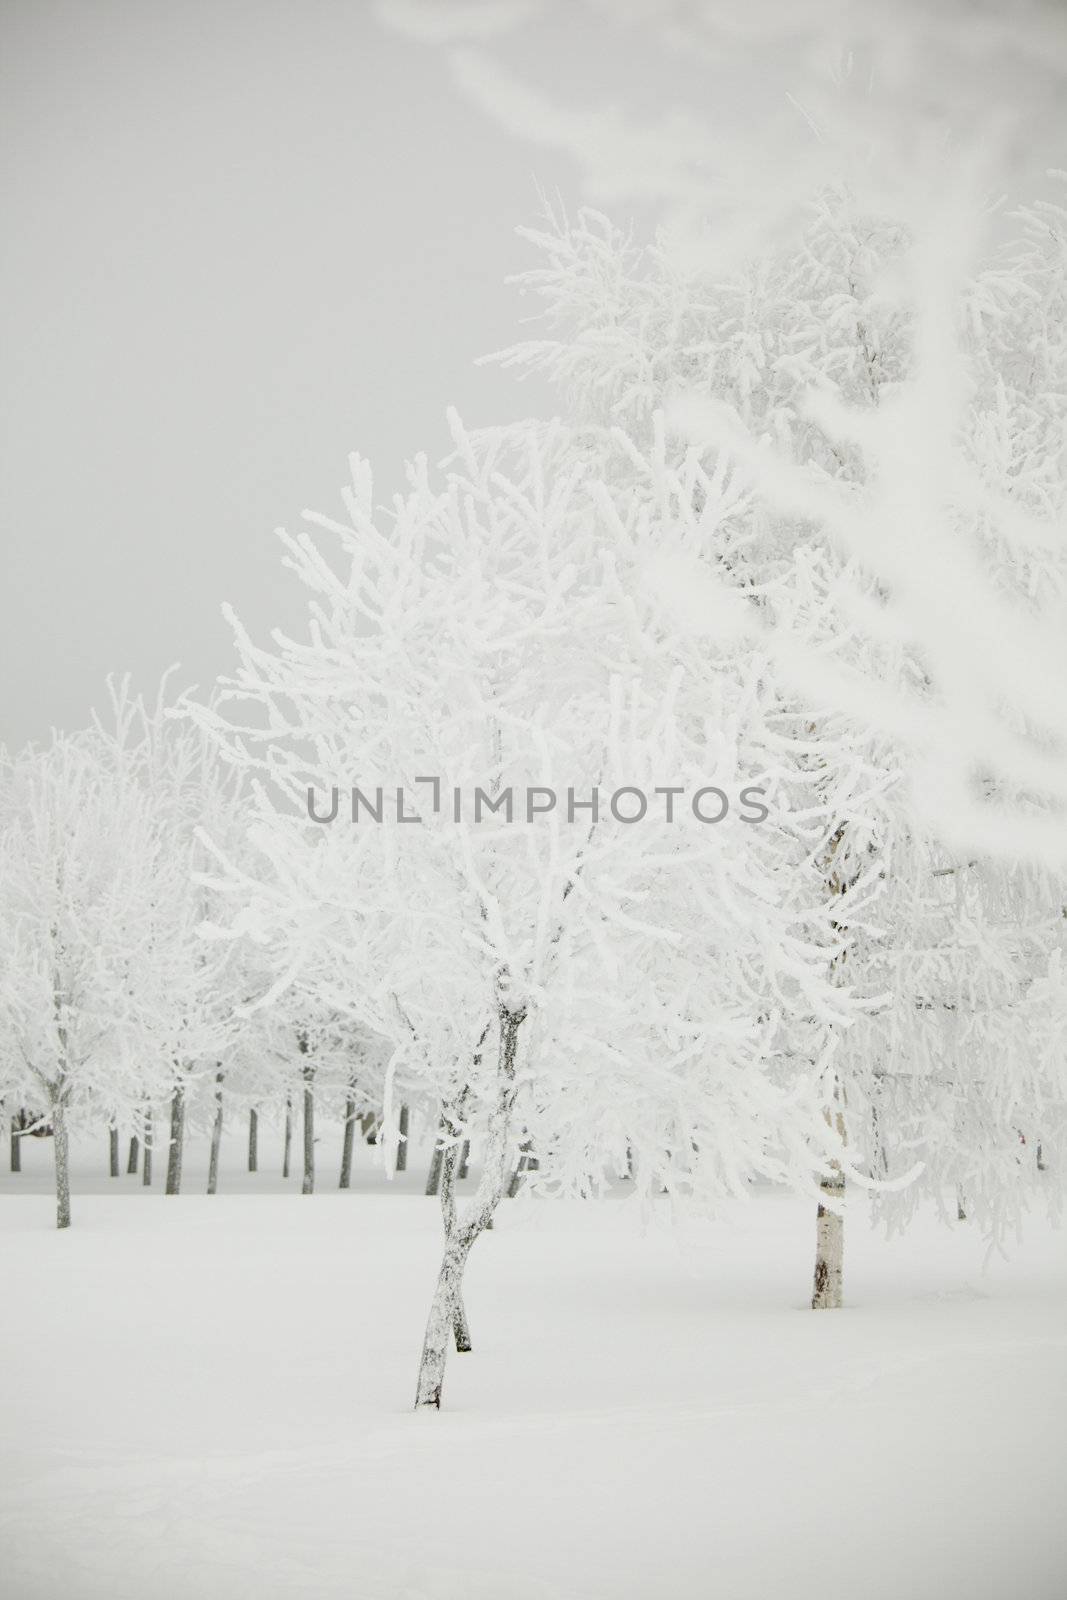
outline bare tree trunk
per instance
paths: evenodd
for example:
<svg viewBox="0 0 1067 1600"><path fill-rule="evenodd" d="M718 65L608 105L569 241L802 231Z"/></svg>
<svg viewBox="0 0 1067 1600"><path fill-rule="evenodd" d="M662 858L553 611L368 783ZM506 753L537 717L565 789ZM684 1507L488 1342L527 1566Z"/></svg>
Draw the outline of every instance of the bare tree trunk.
<svg viewBox="0 0 1067 1600"><path fill-rule="evenodd" d="M127 1166L127 1175L133 1175L137 1174L139 1159L139 1150L140 1142L137 1134L133 1134L130 1139L129 1146Z"/></svg>
<svg viewBox="0 0 1067 1600"><path fill-rule="evenodd" d="M457 1219L455 1200L455 1183L458 1160L458 1148L453 1142L442 1154L440 1197L446 1245L456 1231ZM460 1285L457 1289L453 1313L453 1334L457 1353L470 1353L472 1347L470 1330Z"/></svg>
<svg viewBox="0 0 1067 1600"><path fill-rule="evenodd" d="M380 1120L374 1112L366 1112L361 1115L359 1120L364 1141L371 1146L375 1146L377 1142Z"/></svg>
<svg viewBox="0 0 1067 1600"><path fill-rule="evenodd" d="M184 1134L184 1114L185 1110L183 1086L179 1084L174 1089L171 1102L169 1148L165 1192L168 1195L180 1193Z"/></svg>
<svg viewBox="0 0 1067 1600"><path fill-rule="evenodd" d="M67 1229L71 1224L68 1141L63 1101L57 1098L53 1101L52 1110L57 1209L57 1229Z"/></svg>
<svg viewBox="0 0 1067 1600"><path fill-rule="evenodd" d="M817 1232L816 1255L811 1309L838 1309L842 1306L843 1278L844 1218L839 1212L826 1206L820 1201L817 1211ZM841 1201L845 1192L845 1180L839 1166L834 1161L832 1174L821 1181L820 1188L830 1199Z"/></svg>
<svg viewBox="0 0 1067 1600"><path fill-rule="evenodd" d="M223 1123L223 1072L218 1070L216 1077L216 1109L211 1138L207 1187L207 1192L210 1196L217 1192L219 1158Z"/></svg>
<svg viewBox="0 0 1067 1600"><path fill-rule="evenodd" d="M499 1043L495 1100L487 1131L484 1166L478 1188L462 1218L455 1217L451 1229L446 1212L446 1242L426 1328L417 1382L416 1408L440 1408L448 1343L467 1330L462 1298L462 1276L472 1244L489 1223L506 1187L512 1111L515 1097L516 1054L519 1032L526 1015L525 1008L513 1009L501 1001L498 1009ZM453 1193L442 1172L442 1204Z"/></svg>
<svg viewBox="0 0 1067 1600"><path fill-rule="evenodd" d="M142 1165L142 1185L151 1187L152 1181L153 1147L153 1119L151 1109L146 1113L144 1131L144 1147Z"/></svg>
<svg viewBox="0 0 1067 1600"><path fill-rule="evenodd" d="M356 1117L356 1103L353 1095L346 1097L342 1155L339 1183L339 1189L346 1190L350 1188Z"/></svg>
<svg viewBox="0 0 1067 1600"><path fill-rule="evenodd" d="M290 1169L292 1134L292 1105L291 1096L287 1096L286 1103L286 1111L284 1133L283 1160L283 1178L288 1178L290 1174Z"/></svg>
<svg viewBox="0 0 1067 1600"><path fill-rule="evenodd" d="M464 1180L468 1177L469 1165L470 1143L470 1139L464 1139L461 1147L457 1177L458 1180Z"/></svg>
<svg viewBox="0 0 1067 1600"><path fill-rule="evenodd" d="M845 1175L838 1160L831 1155L828 1164L829 1170L820 1182L820 1191L829 1203L820 1200L817 1210L816 1250L811 1309L841 1309L843 1301L844 1216L839 1208L845 1196ZM847 861L848 825L842 822L829 840L825 860L826 886L831 898L844 898L856 880L857 872ZM824 1112L827 1125L835 1133L843 1150L846 1144L846 1128L844 1116L845 1092L840 1077L835 1074L831 1101ZM845 968L848 946L844 944L830 962L830 973L837 982ZM849 931L843 913L834 912L829 926L842 940Z"/></svg>
<svg viewBox="0 0 1067 1600"><path fill-rule="evenodd" d="M109 1130L109 1177L116 1178L120 1176L119 1132L117 1126L111 1126Z"/></svg>
<svg viewBox="0 0 1067 1600"><path fill-rule="evenodd" d="M507 1198L515 1198L519 1190L524 1172L538 1170L539 1163L532 1153L533 1148L532 1143L529 1139L524 1139L519 1147L519 1155L506 1192Z"/></svg>
<svg viewBox="0 0 1067 1600"><path fill-rule="evenodd" d="M967 1213L965 1200L963 1192L961 1188L957 1186L956 1194L957 1210L957 1221L962 1222L967 1220Z"/></svg>
<svg viewBox="0 0 1067 1600"><path fill-rule="evenodd" d="M407 1169L407 1139L409 1127L409 1109L406 1105L402 1105L399 1110L398 1123L398 1139L394 1170L397 1174Z"/></svg>
<svg viewBox="0 0 1067 1600"><path fill-rule="evenodd" d="M258 1111L253 1107L249 1112L248 1153L248 1171L255 1174L258 1169Z"/></svg>
<svg viewBox="0 0 1067 1600"><path fill-rule="evenodd" d="M443 1113L439 1123L437 1138L432 1156L424 1193L428 1196L436 1195L439 1191L441 1179L444 1150L441 1141L446 1134L447 1124L446 1118Z"/></svg>
<svg viewBox="0 0 1067 1600"><path fill-rule="evenodd" d="M10 1127L10 1170L14 1173L21 1172L21 1131L22 1117L21 1112L12 1117Z"/></svg>
<svg viewBox="0 0 1067 1600"><path fill-rule="evenodd" d="M313 1090L314 1068L306 1064L303 1071L305 1085L303 1095L303 1169L302 1194L308 1195L314 1193L314 1097Z"/></svg>

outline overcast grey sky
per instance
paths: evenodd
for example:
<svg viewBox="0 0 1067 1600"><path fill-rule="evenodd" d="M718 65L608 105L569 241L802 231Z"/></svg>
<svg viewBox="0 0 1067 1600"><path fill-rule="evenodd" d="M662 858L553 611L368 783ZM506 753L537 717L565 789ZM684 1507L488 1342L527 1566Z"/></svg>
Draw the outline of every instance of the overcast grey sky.
<svg viewBox="0 0 1067 1600"><path fill-rule="evenodd" d="M0 384L0 516L8 559L0 644L4 688L0 740L12 745L85 721L109 671L131 670L146 688L172 660L202 686L230 665L233 647L219 605L230 600L252 631L296 626L304 608L299 587L283 570L274 528L295 523L305 505L333 512L351 449L373 460L381 500L400 484L402 460L422 449L436 459L448 446L443 411L451 403L474 425L545 411L551 398L472 358L513 340L525 307L503 278L532 259L513 231L536 216L535 181L579 199L582 175L563 149L511 137L455 88L443 50L382 28L367 0L6 0L0 12L0 116L5 244L0 271L5 366ZM791 7L765 0L751 14L785 15L786 32L756 34L721 65L680 53L660 59L637 30L607 27L597 9L559 0L536 10L535 24L493 44L510 66L574 107L620 98L634 116L695 104L746 187L757 193L771 176L761 133L781 117L803 60L787 33ZM1038 72L1032 54L1015 89L1005 90L1004 50L988 49L981 86L1027 104ZM958 19L953 38L969 42L974 31ZM723 0L730 27L743 16ZM813 16L830 0L805 0Z"/></svg>
<svg viewBox="0 0 1067 1600"><path fill-rule="evenodd" d="M143 0L8 4L3 9L4 254L0 282L4 327L2 519L9 564L1 639L4 693L0 738L12 745L84 721L108 670L131 668L146 686L174 659L203 684L232 659L219 602L230 599L254 630L300 615L299 587L281 570L274 528L310 505L333 512L350 449L373 459L384 498L399 481L402 459L420 449L444 453L443 408L452 401L475 424L537 410L537 396L471 358L512 338L520 302L501 280L526 259L513 231L536 207L530 150L501 136L449 86L438 53L380 29L367 6L332 3L172 5ZM565 158L538 153L538 174L550 183L571 181Z"/></svg>

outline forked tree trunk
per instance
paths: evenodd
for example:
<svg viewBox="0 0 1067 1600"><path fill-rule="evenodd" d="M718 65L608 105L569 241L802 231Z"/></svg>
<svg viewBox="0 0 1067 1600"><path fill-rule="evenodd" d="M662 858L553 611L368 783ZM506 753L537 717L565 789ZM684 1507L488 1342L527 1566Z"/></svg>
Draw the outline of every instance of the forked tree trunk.
<svg viewBox="0 0 1067 1600"><path fill-rule="evenodd" d="M173 1091L171 1102L167 1173L164 1193L176 1195L180 1193L184 1135L184 1115L185 1109L183 1087L179 1084Z"/></svg>
<svg viewBox="0 0 1067 1600"><path fill-rule="evenodd" d="M21 1114L11 1118L10 1133L10 1170L15 1173L21 1172Z"/></svg>
<svg viewBox="0 0 1067 1600"><path fill-rule="evenodd" d="M216 1111L212 1129L207 1186L207 1193L212 1196L217 1190L219 1159L223 1121L223 1073L219 1071L216 1077Z"/></svg>
<svg viewBox="0 0 1067 1600"><path fill-rule="evenodd" d="M356 1117L356 1101L350 1094L345 1101L345 1116L339 1188L345 1190L350 1188Z"/></svg>
<svg viewBox="0 0 1067 1600"><path fill-rule="evenodd" d="M407 1142L409 1126L409 1109L406 1105L402 1105L399 1110L398 1123L398 1138L394 1171L398 1173L405 1171L407 1167Z"/></svg>
<svg viewBox="0 0 1067 1600"><path fill-rule="evenodd" d="M956 1193L957 1213L957 1221L962 1222L967 1220L967 1214L965 1198L962 1189L957 1187Z"/></svg>
<svg viewBox="0 0 1067 1600"><path fill-rule="evenodd" d="M255 1174L258 1169L258 1111L253 1107L249 1113L248 1146L248 1171Z"/></svg>
<svg viewBox="0 0 1067 1600"><path fill-rule="evenodd" d="M153 1151L153 1119L151 1111L148 1111L145 1118L144 1131L144 1146L142 1164L142 1186L151 1187L152 1179Z"/></svg>
<svg viewBox="0 0 1067 1600"><path fill-rule="evenodd" d="M417 1380L416 1408L440 1408L448 1344L467 1331L462 1296L463 1274L472 1245L491 1220L506 1187L512 1111L516 1092L515 1078L518 1035L526 1015L525 1008L513 1009L501 1002L498 1012L499 1044L495 1097L486 1137L485 1160L479 1185L462 1218L455 1217L450 1229L446 1213L446 1241L427 1324ZM442 1176L443 1205L452 1192Z"/></svg>
<svg viewBox="0 0 1067 1600"><path fill-rule="evenodd" d="M119 1133L117 1126L112 1126L109 1130L109 1176L117 1179L120 1175L120 1156Z"/></svg>
<svg viewBox="0 0 1067 1600"><path fill-rule="evenodd" d="M55 1099L52 1105L57 1211L57 1229L67 1229L71 1224L68 1139L65 1117L65 1107L61 1099Z"/></svg>
<svg viewBox="0 0 1067 1600"><path fill-rule="evenodd" d="M314 1193L314 1096L313 1091L314 1069L306 1065L304 1069L303 1114L303 1167L302 1194L308 1195Z"/></svg>
<svg viewBox="0 0 1067 1600"><path fill-rule="evenodd" d="M127 1165L127 1175L136 1175L138 1168L140 1143L138 1135L134 1134L130 1137Z"/></svg>
<svg viewBox="0 0 1067 1600"><path fill-rule="evenodd" d="M283 1178L288 1178L290 1173L292 1135L292 1105L291 1096L287 1096L284 1130L283 1159Z"/></svg>

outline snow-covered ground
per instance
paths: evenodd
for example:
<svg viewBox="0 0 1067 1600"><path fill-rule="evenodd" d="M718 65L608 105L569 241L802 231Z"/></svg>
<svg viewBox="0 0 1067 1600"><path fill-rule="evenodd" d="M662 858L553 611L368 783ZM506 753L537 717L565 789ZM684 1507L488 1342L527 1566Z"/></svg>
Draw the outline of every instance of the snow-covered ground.
<svg viewBox="0 0 1067 1600"><path fill-rule="evenodd" d="M891 1243L851 1221L843 1313L807 1312L813 1224L806 1206L766 1192L713 1225L640 1232L628 1205L512 1205L471 1256L467 1297L476 1351L450 1361L441 1415L411 1412L416 1362L441 1239L437 1204L419 1195L425 1164L391 1187L362 1150L356 1188L338 1195L331 1138L320 1143L321 1194L305 1198L271 1174L242 1174L236 1139L225 1152L224 1194L204 1196L202 1150L186 1161L186 1194L174 1199L104 1175L105 1149L77 1152L73 1229L57 1234L48 1194L50 1142L27 1140L23 1175L0 1177L2 1464L0 1592L7 1600L332 1600L571 1600L804 1599L836 1592L847 1600L1053 1600L1067 1592L1067 1520L1064 1516L1067 1260L1062 1238L1035 1221L1012 1260L989 1265L973 1229L923 1225ZM265 1131L260 1162L274 1169L276 1133Z"/></svg>

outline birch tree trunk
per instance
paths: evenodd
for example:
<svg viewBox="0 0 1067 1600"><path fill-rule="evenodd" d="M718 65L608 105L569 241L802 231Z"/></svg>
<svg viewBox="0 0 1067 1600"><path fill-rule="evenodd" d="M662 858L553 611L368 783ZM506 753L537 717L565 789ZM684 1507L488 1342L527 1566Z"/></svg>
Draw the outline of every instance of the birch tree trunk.
<svg viewBox="0 0 1067 1600"><path fill-rule="evenodd" d="M109 1176L117 1179L120 1175L120 1159L119 1134L117 1126L111 1126L109 1130Z"/></svg>
<svg viewBox="0 0 1067 1600"><path fill-rule="evenodd" d="M21 1113L11 1118L10 1133L10 1170L14 1173L21 1172Z"/></svg>
<svg viewBox="0 0 1067 1600"><path fill-rule="evenodd" d="M223 1121L223 1073L219 1071L216 1077L216 1111L212 1129L207 1186L207 1194L214 1195L217 1191L219 1159Z"/></svg>
<svg viewBox="0 0 1067 1600"><path fill-rule="evenodd" d="M169 1146L165 1193L177 1195L180 1191L182 1167L184 1132L184 1097L183 1086L179 1084L174 1090L171 1101Z"/></svg>
<svg viewBox="0 0 1067 1600"><path fill-rule="evenodd" d="M345 1116L339 1188L347 1191L350 1186L356 1119L355 1098L349 1094L345 1103Z"/></svg>
<svg viewBox="0 0 1067 1600"><path fill-rule="evenodd" d="M127 1175L136 1175L138 1169L140 1141L137 1135L133 1134L130 1138L127 1165Z"/></svg>
<svg viewBox="0 0 1067 1600"><path fill-rule="evenodd" d="M153 1120L151 1110L145 1116L144 1137L144 1147L142 1165L142 1186L151 1187L152 1179L153 1147Z"/></svg>
<svg viewBox="0 0 1067 1600"><path fill-rule="evenodd" d="M314 1097L313 1090L314 1068L305 1065L304 1072L305 1086L303 1096L303 1169L302 1194L308 1195L314 1193Z"/></svg>
<svg viewBox="0 0 1067 1600"><path fill-rule="evenodd" d="M830 1158L828 1174L820 1180L820 1189L829 1204L820 1200L817 1210L816 1247L811 1309L841 1309L843 1301L844 1216L839 1208L846 1194L844 1173L837 1158ZM831 838L825 863L827 875L826 885L831 897L839 904L856 880L858 869L849 864L847 852L849 837L847 823L840 823ZM844 1113L844 1087L839 1076L834 1076L831 1100L825 1111L826 1122L836 1133L842 1149L847 1141ZM845 973L849 946L844 944L831 961L830 970L836 981ZM835 911L831 921L832 932L843 940L849 931L843 913Z"/></svg>
<svg viewBox="0 0 1067 1600"><path fill-rule="evenodd" d="M409 1125L409 1109L406 1105L402 1105L399 1110L398 1123L398 1139L394 1172L399 1173L405 1171L407 1167L407 1140Z"/></svg>
<svg viewBox="0 0 1067 1600"><path fill-rule="evenodd" d="M249 1112L248 1153L248 1171L255 1174L258 1169L258 1111L253 1107Z"/></svg>
<svg viewBox="0 0 1067 1600"><path fill-rule="evenodd" d="M287 1096L284 1132L283 1159L283 1178L288 1178L290 1174L292 1131L292 1105L291 1096Z"/></svg>
<svg viewBox="0 0 1067 1600"><path fill-rule="evenodd" d="M415 1409L429 1407L440 1409L448 1344L458 1338L457 1316L467 1332L462 1297L462 1278L471 1247L490 1221L505 1191L512 1115L514 1105L516 1057L519 1032L526 1016L525 1008L513 1009L501 1002L498 1010L499 1042L495 1098L487 1132L484 1166L478 1188L462 1217L455 1217L450 1231L446 1214L446 1243L428 1318L418 1375ZM445 1185L443 1172L443 1201L452 1195L451 1184Z"/></svg>
<svg viewBox="0 0 1067 1600"><path fill-rule="evenodd" d="M61 1098L54 1098L52 1105L57 1211L57 1229L65 1229L71 1225L68 1137L65 1116L65 1107Z"/></svg>
<svg viewBox="0 0 1067 1600"><path fill-rule="evenodd" d="M816 1248L811 1309L841 1309L843 1302L844 1217L839 1208L845 1196L845 1177L839 1162L831 1158L829 1173L820 1180L820 1189L831 1203L826 1205L820 1200L817 1211ZM832 1123L843 1143L845 1136L844 1118L839 1108L833 1115ZM840 1102L840 1087L835 1085L834 1100Z"/></svg>
<svg viewBox="0 0 1067 1600"><path fill-rule="evenodd" d="M840 1309L843 1302L843 1269L844 1217L820 1201L817 1210L817 1234L812 1309ZM834 1162L835 1173L821 1181L820 1188L830 1198L840 1201L845 1194L845 1181L838 1164Z"/></svg>
<svg viewBox="0 0 1067 1600"><path fill-rule="evenodd" d="M457 1216L455 1201L455 1184L458 1154L458 1147L453 1143L442 1154L440 1189L440 1197L446 1245L456 1232ZM472 1349L470 1330L460 1285L457 1290L453 1314L453 1335L457 1353L469 1353Z"/></svg>

